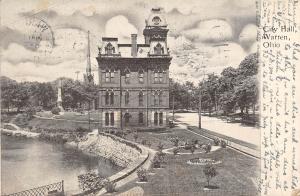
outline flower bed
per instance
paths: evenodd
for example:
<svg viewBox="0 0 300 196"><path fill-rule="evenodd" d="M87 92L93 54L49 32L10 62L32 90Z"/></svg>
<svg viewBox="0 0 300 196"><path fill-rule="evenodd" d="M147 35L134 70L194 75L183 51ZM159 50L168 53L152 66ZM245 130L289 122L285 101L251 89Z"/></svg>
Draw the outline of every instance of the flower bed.
<svg viewBox="0 0 300 196"><path fill-rule="evenodd" d="M187 161L187 164L196 165L204 165L211 164L215 165L216 164L220 164L221 162L222 161L217 161L213 159L207 159L197 158L193 158L195 159L191 159Z"/></svg>

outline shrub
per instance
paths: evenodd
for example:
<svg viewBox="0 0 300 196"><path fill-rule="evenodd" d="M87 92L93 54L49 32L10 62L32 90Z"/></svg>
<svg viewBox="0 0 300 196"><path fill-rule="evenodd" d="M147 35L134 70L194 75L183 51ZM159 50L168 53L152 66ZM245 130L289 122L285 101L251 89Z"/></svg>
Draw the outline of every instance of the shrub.
<svg viewBox="0 0 300 196"><path fill-rule="evenodd" d="M52 111L52 114L58 115L60 111L61 110L57 107L53 107L55 108L52 108L51 113Z"/></svg>
<svg viewBox="0 0 300 196"><path fill-rule="evenodd" d="M141 168L138 170L137 171L137 175L139 179L140 182L147 182L148 180L148 172L145 170L147 169Z"/></svg>
<svg viewBox="0 0 300 196"><path fill-rule="evenodd" d="M227 144L223 139L221 142L221 146L222 148L226 148Z"/></svg>
<svg viewBox="0 0 300 196"><path fill-rule="evenodd" d="M25 112L29 119L29 120L33 118L33 117L36 113L36 110L34 106L29 106L25 108Z"/></svg>
<svg viewBox="0 0 300 196"><path fill-rule="evenodd" d="M160 142L159 141L158 148L159 152L162 152L164 145Z"/></svg>
<svg viewBox="0 0 300 196"><path fill-rule="evenodd" d="M207 154L208 153L211 151L211 144L207 144L203 146L203 148Z"/></svg>
<svg viewBox="0 0 300 196"><path fill-rule="evenodd" d="M203 174L204 172L208 185L206 186L209 186L209 183L211 179L217 175L217 172L214 166L210 163L206 165L205 166L203 170Z"/></svg>
<svg viewBox="0 0 300 196"><path fill-rule="evenodd" d="M152 164L153 168L160 168L161 166L161 158L157 155L155 155L152 161Z"/></svg>
<svg viewBox="0 0 300 196"><path fill-rule="evenodd" d="M116 192L116 183L112 182L108 179L106 179L104 183L104 186L107 192L110 193Z"/></svg>
<svg viewBox="0 0 300 196"><path fill-rule="evenodd" d="M173 150L173 154L176 155L179 153L179 148L174 148Z"/></svg>
<svg viewBox="0 0 300 196"><path fill-rule="evenodd" d="M43 107L41 106L36 106L35 108L36 112L40 112L43 111Z"/></svg>
<svg viewBox="0 0 300 196"><path fill-rule="evenodd" d="M81 133L86 132L90 131L89 130L80 126L78 127L77 127L75 131Z"/></svg>
<svg viewBox="0 0 300 196"><path fill-rule="evenodd" d="M196 139L191 142L195 145L196 145L200 142L198 141L200 140Z"/></svg>
<svg viewBox="0 0 300 196"><path fill-rule="evenodd" d="M193 144L190 149L191 153L193 154L196 148Z"/></svg>
<svg viewBox="0 0 300 196"><path fill-rule="evenodd" d="M179 138L178 137L174 137L173 139L172 137L170 141L175 145L173 146L178 147L179 142Z"/></svg>
<svg viewBox="0 0 300 196"><path fill-rule="evenodd" d="M81 191L88 191L95 190L100 187L103 187L103 179L94 172L88 172L90 173L83 174L78 176L79 188L83 190Z"/></svg>
<svg viewBox="0 0 300 196"><path fill-rule="evenodd" d="M219 138L215 138L213 139L215 146L217 146L221 143L220 142Z"/></svg>
<svg viewBox="0 0 300 196"><path fill-rule="evenodd" d="M147 140L145 139L143 139L141 143L143 145L147 145Z"/></svg>
<svg viewBox="0 0 300 196"><path fill-rule="evenodd" d="M161 151L160 150L157 154L158 158L159 158L161 163L165 162L166 153L165 153Z"/></svg>
<svg viewBox="0 0 300 196"><path fill-rule="evenodd" d="M135 135L133 136L135 141L136 142L138 138L138 133L137 132L133 134Z"/></svg>

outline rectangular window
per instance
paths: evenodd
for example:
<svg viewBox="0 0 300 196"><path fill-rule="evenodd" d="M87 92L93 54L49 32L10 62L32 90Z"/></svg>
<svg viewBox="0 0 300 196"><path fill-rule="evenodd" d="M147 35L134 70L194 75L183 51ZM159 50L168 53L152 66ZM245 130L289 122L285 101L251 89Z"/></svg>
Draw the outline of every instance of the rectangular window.
<svg viewBox="0 0 300 196"><path fill-rule="evenodd" d="M109 126L109 113L105 113L105 126Z"/></svg>
<svg viewBox="0 0 300 196"><path fill-rule="evenodd" d="M105 73L105 82L110 82L110 74L107 70Z"/></svg>
<svg viewBox="0 0 300 196"><path fill-rule="evenodd" d="M161 71L159 74L159 82L162 83L163 83L163 73Z"/></svg>
<svg viewBox="0 0 300 196"><path fill-rule="evenodd" d="M159 125L163 125L163 113L161 111L159 114Z"/></svg>
<svg viewBox="0 0 300 196"><path fill-rule="evenodd" d="M130 81L130 73L128 72L126 72L125 77L125 83L129 83Z"/></svg>
<svg viewBox="0 0 300 196"><path fill-rule="evenodd" d="M110 115L110 125L113 126L114 126L114 115L113 111Z"/></svg>
<svg viewBox="0 0 300 196"><path fill-rule="evenodd" d="M139 124L143 124L143 113L139 113Z"/></svg>
<svg viewBox="0 0 300 196"><path fill-rule="evenodd" d="M157 83L159 82L158 73L156 71L154 74L154 82Z"/></svg>

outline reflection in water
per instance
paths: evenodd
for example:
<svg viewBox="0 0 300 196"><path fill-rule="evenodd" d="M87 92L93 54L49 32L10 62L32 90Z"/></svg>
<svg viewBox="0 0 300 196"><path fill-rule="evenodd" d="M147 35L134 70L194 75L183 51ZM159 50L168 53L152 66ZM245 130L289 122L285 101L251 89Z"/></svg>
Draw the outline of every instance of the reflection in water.
<svg viewBox="0 0 300 196"><path fill-rule="evenodd" d="M64 180L65 182L65 191L74 190L78 189L77 176L92 170L98 171L101 176L106 177L111 175L121 170L121 168L110 164L110 162L103 158L91 157L79 152L75 149L67 148L63 145L48 143L32 139L24 139L5 136L1 135L1 156L2 160L1 167L2 175L1 184L2 194L16 192Z"/></svg>

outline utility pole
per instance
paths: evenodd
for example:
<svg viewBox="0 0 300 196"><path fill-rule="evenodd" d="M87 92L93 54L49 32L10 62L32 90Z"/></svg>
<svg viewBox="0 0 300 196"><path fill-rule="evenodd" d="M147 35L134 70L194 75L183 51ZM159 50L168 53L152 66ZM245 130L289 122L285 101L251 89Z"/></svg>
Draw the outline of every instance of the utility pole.
<svg viewBox="0 0 300 196"><path fill-rule="evenodd" d="M76 74L76 81L78 81L78 74L81 72L77 71L75 72Z"/></svg>
<svg viewBox="0 0 300 196"><path fill-rule="evenodd" d="M90 102L91 102L89 99L88 110L88 119L89 127L89 131L91 131L91 127L90 118Z"/></svg>
<svg viewBox="0 0 300 196"><path fill-rule="evenodd" d="M172 95L172 117L173 119L172 119L174 123L174 94L173 92Z"/></svg>
<svg viewBox="0 0 300 196"><path fill-rule="evenodd" d="M202 93L201 91L201 87L199 87L199 103L198 110L199 114L198 112L199 118L199 122L198 126L200 130L202 128L201 119L202 105L202 99L201 101L202 97L201 93Z"/></svg>

